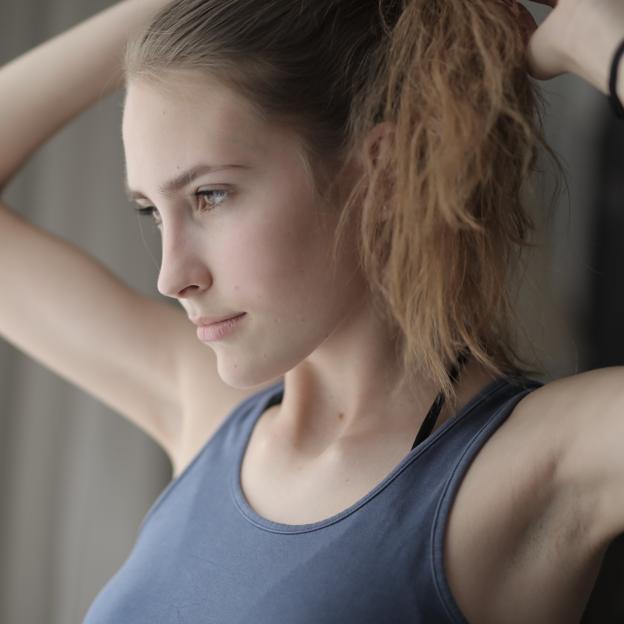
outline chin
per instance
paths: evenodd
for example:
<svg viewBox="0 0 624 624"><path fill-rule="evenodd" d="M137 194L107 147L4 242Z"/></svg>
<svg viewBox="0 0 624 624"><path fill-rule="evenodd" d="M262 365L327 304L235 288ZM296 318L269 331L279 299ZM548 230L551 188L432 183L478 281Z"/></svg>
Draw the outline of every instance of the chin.
<svg viewBox="0 0 624 624"><path fill-rule="evenodd" d="M251 366L247 368L239 362L224 362L222 356L217 356L218 368L218 374L223 383L233 388L241 390L253 390L257 387L262 386L271 385L278 382L285 372L280 370L275 371Z"/></svg>

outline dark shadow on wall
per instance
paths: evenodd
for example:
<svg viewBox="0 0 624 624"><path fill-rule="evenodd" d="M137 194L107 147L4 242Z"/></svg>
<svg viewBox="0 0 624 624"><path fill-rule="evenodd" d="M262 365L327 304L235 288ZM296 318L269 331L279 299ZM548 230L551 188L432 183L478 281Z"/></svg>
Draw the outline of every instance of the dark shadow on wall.
<svg viewBox="0 0 624 624"><path fill-rule="evenodd" d="M610 111L605 113L605 121L596 160L597 180L593 204L594 230L590 236L593 278L589 294L590 304L586 327L586 339L588 358L586 369L591 369L624 365L624 290L621 283L624 278L624 120L617 119ZM604 558L601 569L581 624L624 624L624 533L612 542Z"/></svg>

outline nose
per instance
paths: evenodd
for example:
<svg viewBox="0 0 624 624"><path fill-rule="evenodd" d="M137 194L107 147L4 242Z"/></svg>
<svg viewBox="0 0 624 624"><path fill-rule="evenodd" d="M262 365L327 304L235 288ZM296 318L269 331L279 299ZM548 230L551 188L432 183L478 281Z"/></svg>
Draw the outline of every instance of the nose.
<svg viewBox="0 0 624 624"><path fill-rule="evenodd" d="M162 234L162 256L161 265L157 282L157 289L162 295L176 299L187 298L196 294L210 287L212 280L210 273L198 250L198 244L193 242L189 237L183 237L180 229L176 232L170 231Z"/></svg>

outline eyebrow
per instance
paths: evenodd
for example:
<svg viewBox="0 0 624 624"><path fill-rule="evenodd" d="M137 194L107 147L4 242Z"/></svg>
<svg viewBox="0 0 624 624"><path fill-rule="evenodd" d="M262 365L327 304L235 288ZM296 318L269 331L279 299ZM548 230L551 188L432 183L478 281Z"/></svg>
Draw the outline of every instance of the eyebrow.
<svg viewBox="0 0 624 624"><path fill-rule="evenodd" d="M234 164L214 165L202 164L198 164L157 188L161 194L168 196L188 185L200 176L208 173L230 169L249 169L249 165ZM138 190L130 189L127 179L125 182L125 189L126 195L130 201L140 198L146 198L145 194Z"/></svg>

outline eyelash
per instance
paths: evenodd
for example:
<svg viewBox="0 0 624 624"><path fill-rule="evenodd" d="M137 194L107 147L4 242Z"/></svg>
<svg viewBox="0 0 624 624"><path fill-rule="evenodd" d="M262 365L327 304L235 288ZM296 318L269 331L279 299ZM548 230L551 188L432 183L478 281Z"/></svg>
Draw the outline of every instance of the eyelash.
<svg viewBox="0 0 624 624"><path fill-rule="evenodd" d="M156 225L159 226L162 224L156 220L155 214L156 210L154 206L147 206L143 207L136 208L137 213L141 216L146 217L152 217ZM207 189L209 190L198 191L194 194L196 198L197 197L205 197L214 193L220 194L224 194L228 197L231 193L231 191L223 189ZM211 210L221 205L225 199L223 201L210 207L209 210Z"/></svg>

